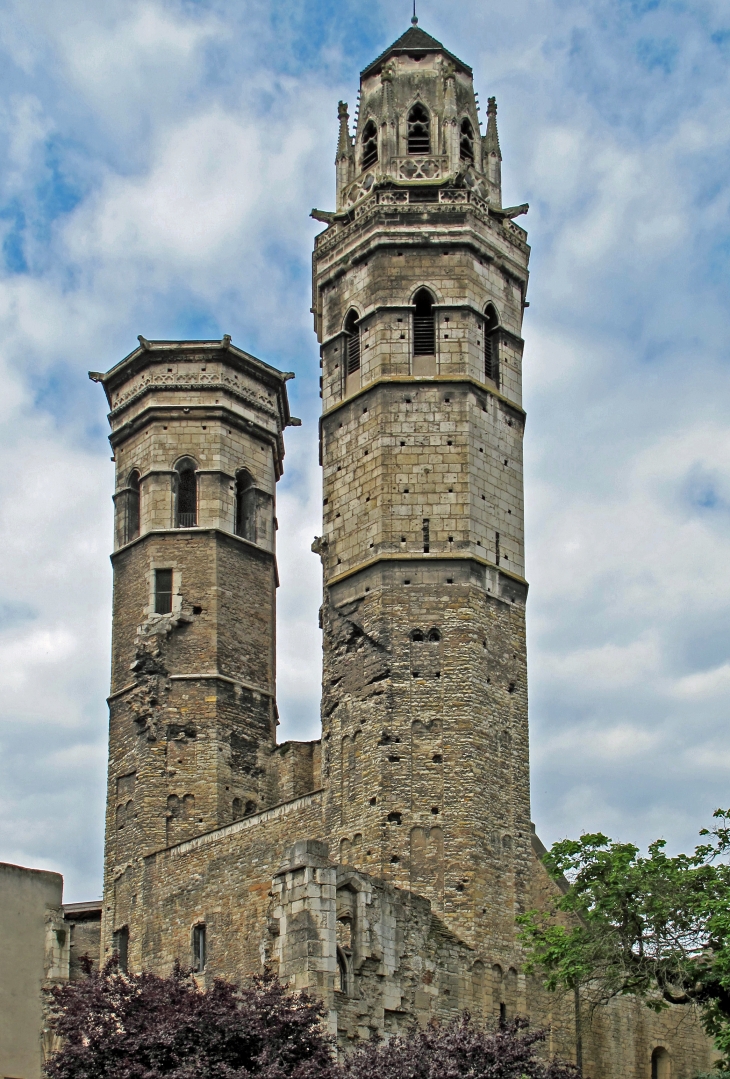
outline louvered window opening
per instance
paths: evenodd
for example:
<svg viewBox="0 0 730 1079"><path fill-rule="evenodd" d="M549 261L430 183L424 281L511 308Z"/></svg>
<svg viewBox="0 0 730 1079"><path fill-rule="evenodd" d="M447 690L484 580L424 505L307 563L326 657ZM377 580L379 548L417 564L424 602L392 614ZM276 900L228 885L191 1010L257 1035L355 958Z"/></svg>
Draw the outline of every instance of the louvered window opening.
<svg viewBox="0 0 730 1079"><path fill-rule="evenodd" d="M484 367L485 377L497 382L499 373L498 317L495 309L490 303L485 310L484 343Z"/></svg>
<svg viewBox="0 0 730 1079"><path fill-rule="evenodd" d="M367 169L378 160L377 131L376 126L372 120L365 125L362 137L362 168Z"/></svg>
<svg viewBox="0 0 730 1079"><path fill-rule="evenodd" d="M430 119L427 110L420 104L414 106L409 112L407 124L407 146L408 154L414 156L426 155L430 153Z"/></svg>
<svg viewBox="0 0 730 1079"><path fill-rule="evenodd" d="M416 294L413 321L414 356L425 355L430 356L435 355L435 327L432 301L429 294L424 290Z"/></svg>
<svg viewBox="0 0 730 1079"><path fill-rule="evenodd" d="M348 376L360 369L361 361L360 338L360 331L357 322L357 312L351 309L345 321L346 347L346 371Z"/></svg>
<svg viewBox="0 0 730 1079"><path fill-rule="evenodd" d="M466 117L462 122L461 126L460 149L460 159L470 163L474 163L474 132L470 121Z"/></svg>
<svg viewBox="0 0 730 1079"><path fill-rule="evenodd" d="M360 357L360 337L359 332L357 329L347 337L347 372L349 376L360 369L361 362Z"/></svg>

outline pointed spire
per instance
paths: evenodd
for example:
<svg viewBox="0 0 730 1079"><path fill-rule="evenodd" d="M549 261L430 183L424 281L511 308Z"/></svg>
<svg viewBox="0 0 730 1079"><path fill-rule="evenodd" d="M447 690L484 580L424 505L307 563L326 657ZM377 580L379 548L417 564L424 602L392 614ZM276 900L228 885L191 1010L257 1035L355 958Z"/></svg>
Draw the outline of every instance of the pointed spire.
<svg viewBox="0 0 730 1079"><path fill-rule="evenodd" d="M484 138L484 149L488 154L495 153L500 161L502 160L497 127L497 106L495 97L488 98L487 119L487 125L486 134Z"/></svg>
<svg viewBox="0 0 730 1079"><path fill-rule="evenodd" d="M349 116L347 104L341 100L338 104L339 134L337 152L338 161L344 157L350 157L353 151L352 142L349 130Z"/></svg>
<svg viewBox="0 0 730 1079"><path fill-rule="evenodd" d="M418 18L416 12L416 0L413 0L413 15L411 21L412 26L417 26L418 22Z"/></svg>

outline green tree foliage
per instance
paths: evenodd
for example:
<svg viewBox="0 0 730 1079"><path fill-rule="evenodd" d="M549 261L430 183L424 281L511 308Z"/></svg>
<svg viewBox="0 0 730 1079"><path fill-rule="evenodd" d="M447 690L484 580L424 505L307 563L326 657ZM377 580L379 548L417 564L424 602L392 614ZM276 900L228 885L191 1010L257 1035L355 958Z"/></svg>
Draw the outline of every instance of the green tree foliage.
<svg viewBox="0 0 730 1079"><path fill-rule="evenodd" d="M613 842L602 834L584 835L579 839L556 842L543 859L550 874L565 889L548 912L531 911L520 917L521 937L529 952L528 971L541 973L548 989L576 990L593 1009L622 994L634 994L656 1011L676 1005L698 1005L704 1027L723 1055L723 1069L730 1072L730 867L724 861L730 851L730 810L716 810L714 826L699 833L708 839L690 855L667 856L661 839L652 844L644 857L635 845Z"/></svg>

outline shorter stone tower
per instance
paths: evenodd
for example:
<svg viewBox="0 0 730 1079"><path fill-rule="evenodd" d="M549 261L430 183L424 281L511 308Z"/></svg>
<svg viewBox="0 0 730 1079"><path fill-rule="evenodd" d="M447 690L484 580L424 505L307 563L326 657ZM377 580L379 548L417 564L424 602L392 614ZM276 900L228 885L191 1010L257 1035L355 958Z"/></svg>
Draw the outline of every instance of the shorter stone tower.
<svg viewBox="0 0 730 1079"><path fill-rule="evenodd" d="M103 384L110 406L111 442L116 466L113 624L105 888L106 936L116 931L119 951L125 952L125 927L115 924L115 897L130 863L141 854L178 843L252 813L275 800L268 765L275 743L275 600L277 581L275 554L275 485L283 470L283 427L300 422L290 418L285 383L291 377L234 347L227 336L220 341L146 341L106 374L90 373Z"/></svg>

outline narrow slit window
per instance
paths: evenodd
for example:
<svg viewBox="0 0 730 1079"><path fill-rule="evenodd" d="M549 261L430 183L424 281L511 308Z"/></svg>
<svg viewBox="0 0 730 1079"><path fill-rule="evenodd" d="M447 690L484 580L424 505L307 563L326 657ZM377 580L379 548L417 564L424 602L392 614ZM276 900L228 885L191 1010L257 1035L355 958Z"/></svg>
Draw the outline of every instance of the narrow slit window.
<svg viewBox="0 0 730 1079"><path fill-rule="evenodd" d="M426 155L430 153L430 116L424 105L416 103L409 112L407 122L407 150L409 155L415 156Z"/></svg>
<svg viewBox="0 0 730 1079"><path fill-rule="evenodd" d="M498 383L499 369L499 353L498 340L499 320L496 310L492 304L488 304L485 310L484 341L484 369L485 377Z"/></svg>
<svg viewBox="0 0 730 1079"><path fill-rule="evenodd" d="M347 363L347 374L350 375L359 370L361 365L360 348L360 332L358 324L358 317L356 311L352 310L348 313L345 324Z"/></svg>
<svg viewBox="0 0 730 1079"><path fill-rule="evenodd" d="M206 962L206 925L200 924L194 927L193 932L193 968L196 973L201 973L205 970Z"/></svg>
<svg viewBox="0 0 730 1079"><path fill-rule="evenodd" d="M174 467L177 474L176 509L176 526L182 528L195 527L197 523L197 488L196 463L190 458L184 458Z"/></svg>
<svg viewBox="0 0 730 1079"><path fill-rule="evenodd" d="M118 956L118 964L119 970L126 973L128 969L128 955L129 929L126 925L113 932L113 952Z"/></svg>
<svg viewBox="0 0 730 1079"><path fill-rule="evenodd" d="M419 290L414 298L415 309L413 319L414 341L414 355L424 355L433 356L435 352L435 330L433 304L432 297L426 288Z"/></svg>
<svg viewBox="0 0 730 1079"><path fill-rule="evenodd" d="M462 121L460 132L460 156L461 160L473 164L474 160L474 130L469 119L465 117Z"/></svg>
<svg viewBox="0 0 730 1079"><path fill-rule="evenodd" d="M430 549L430 519L423 519L422 529L423 535L423 549L424 553L429 553Z"/></svg>
<svg viewBox="0 0 730 1079"><path fill-rule="evenodd" d="M167 614L172 612L172 583L173 573L171 569L159 569L155 571L155 613L160 614Z"/></svg>
<svg viewBox="0 0 730 1079"><path fill-rule="evenodd" d="M369 120L364 127L362 137L362 170L366 169L378 161L377 129L373 120Z"/></svg>

